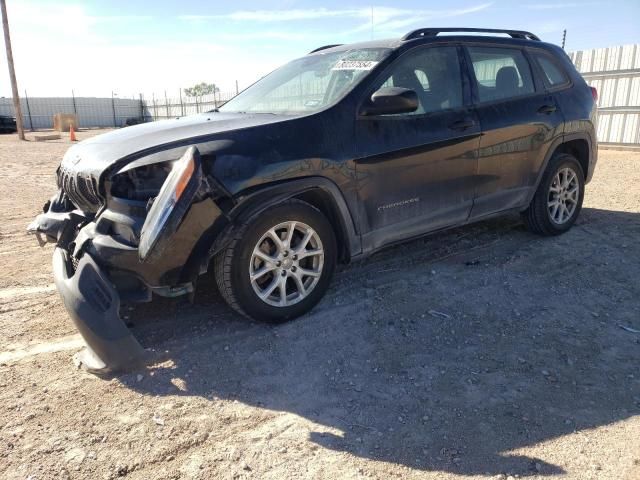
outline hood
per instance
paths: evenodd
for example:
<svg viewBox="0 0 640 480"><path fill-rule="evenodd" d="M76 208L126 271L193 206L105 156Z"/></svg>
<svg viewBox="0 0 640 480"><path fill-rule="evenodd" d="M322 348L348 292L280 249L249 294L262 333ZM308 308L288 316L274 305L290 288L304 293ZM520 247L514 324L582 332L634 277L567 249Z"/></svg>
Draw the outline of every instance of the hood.
<svg viewBox="0 0 640 480"><path fill-rule="evenodd" d="M62 168L68 171L79 171L99 179L102 172L119 160L130 156L134 157L142 155L146 152L162 150L165 145L167 149L182 144L187 144L191 140L195 143L211 140L221 137L224 132L248 128L290 120L292 116L265 114L251 114L210 112L190 116L141 124L112 131L83 141L71 147L66 153L61 164Z"/></svg>

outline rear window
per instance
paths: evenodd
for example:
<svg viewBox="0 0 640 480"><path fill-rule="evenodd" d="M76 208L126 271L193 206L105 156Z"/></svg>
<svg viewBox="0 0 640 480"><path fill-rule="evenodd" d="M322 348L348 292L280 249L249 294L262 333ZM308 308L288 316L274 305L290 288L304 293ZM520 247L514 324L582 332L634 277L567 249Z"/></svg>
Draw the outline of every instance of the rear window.
<svg viewBox="0 0 640 480"><path fill-rule="evenodd" d="M565 84L569 81L568 77L559 65L553 60L546 55L536 54L534 56L537 62L544 74L545 79L545 83L549 86L553 87Z"/></svg>
<svg viewBox="0 0 640 480"><path fill-rule="evenodd" d="M477 83L478 93L480 102L492 101L511 98L534 93L535 89L533 84L530 67L521 50L493 47L468 47Z"/></svg>

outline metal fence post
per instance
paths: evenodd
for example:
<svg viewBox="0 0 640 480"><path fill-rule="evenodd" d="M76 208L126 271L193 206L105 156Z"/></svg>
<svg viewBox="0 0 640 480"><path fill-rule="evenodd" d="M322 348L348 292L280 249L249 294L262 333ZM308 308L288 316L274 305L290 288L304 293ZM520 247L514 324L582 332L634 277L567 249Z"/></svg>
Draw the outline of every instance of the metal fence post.
<svg viewBox="0 0 640 480"><path fill-rule="evenodd" d="M33 131L34 131L32 119L30 109L29 101L26 89L25 92L25 98L27 110L27 112L30 124L30 130Z"/></svg>
<svg viewBox="0 0 640 480"><path fill-rule="evenodd" d="M115 104L114 96L114 92L112 90L111 94L112 104L113 118L114 128L117 127L116 115Z"/></svg>
<svg viewBox="0 0 640 480"><path fill-rule="evenodd" d="M75 96L73 88L72 90L72 98L74 113L77 117L77 112Z"/></svg>
<svg viewBox="0 0 640 480"><path fill-rule="evenodd" d="M197 96L193 97L195 98L196 109L197 113L200 113L198 101L198 97Z"/></svg>
<svg viewBox="0 0 640 480"><path fill-rule="evenodd" d="M180 101L181 109L181 116L184 116L185 114L184 106L182 96L182 90L180 87L179 92Z"/></svg>
<svg viewBox="0 0 640 480"><path fill-rule="evenodd" d="M144 121L145 123L145 117L144 108L143 97L142 93L139 93L140 109L140 117L143 123Z"/></svg>
<svg viewBox="0 0 640 480"><path fill-rule="evenodd" d="M155 95L156 94L152 93L153 112L153 117L154 121L157 120L157 109L156 104Z"/></svg>
<svg viewBox="0 0 640 480"><path fill-rule="evenodd" d="M235 79L236 95L238 95L239 91L238 85L238 81L236 80Z"/></svg>
<svg viewBox="0 0 640 480"><path fill-rule="evenodd" d="M167 97L166 90L164 91L165 101L166 113L167 119L170 117L169 102Z"/></svg>

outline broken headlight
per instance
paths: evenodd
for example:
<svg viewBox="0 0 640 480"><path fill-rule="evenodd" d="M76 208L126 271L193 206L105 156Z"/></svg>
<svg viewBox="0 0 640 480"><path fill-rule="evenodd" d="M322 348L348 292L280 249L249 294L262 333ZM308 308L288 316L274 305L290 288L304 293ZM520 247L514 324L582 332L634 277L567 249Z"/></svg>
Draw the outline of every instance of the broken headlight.
<svg viewBox="0 0 640 480"><path fill-rule="evenodd" d="M202 177L202 171L198 149L194 147L189 147L182 157L174 165L149 209L145 222L142 228L140 242L138 249L139 257L143 261L161 254L167 245L171 237L178 227L200 188Z"/></svg>
<svg viewBox="0 0 640 480"><path fill-rule="evenodd" d="M165 162L148 164L130 168L123 169L114 176L111 182L111 195L114 197L123 198L131 200L147 201L151 198L157 196L162 186L172 169L174 161L163 161Z"/></svg>

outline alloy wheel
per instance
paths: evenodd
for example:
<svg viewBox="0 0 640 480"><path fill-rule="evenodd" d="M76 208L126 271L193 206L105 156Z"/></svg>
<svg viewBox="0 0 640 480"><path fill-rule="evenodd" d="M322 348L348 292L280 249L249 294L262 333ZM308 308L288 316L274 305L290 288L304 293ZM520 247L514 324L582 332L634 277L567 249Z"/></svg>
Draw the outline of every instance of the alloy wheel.
<svg viewBox="0 0 640 480"><path fill-rule="evenodd" d="M259 240L253 250L250 261L249 274L252 287L259 298L269 305L280 307L287 307L297 303L308 297L316 286L321 276L324 263L324 251L321 239L315 230L302 222L288 221L277 225L268 230Z"/></svg>
<svg viewBox="0 0 640 480"><path fill-rule="evenodd" d="M556 174L549 188L547 206L550 219L555 223L559 225L565 224L572 216L577 208L580 190L577 173L571 167L562 167Z"/></svg>

